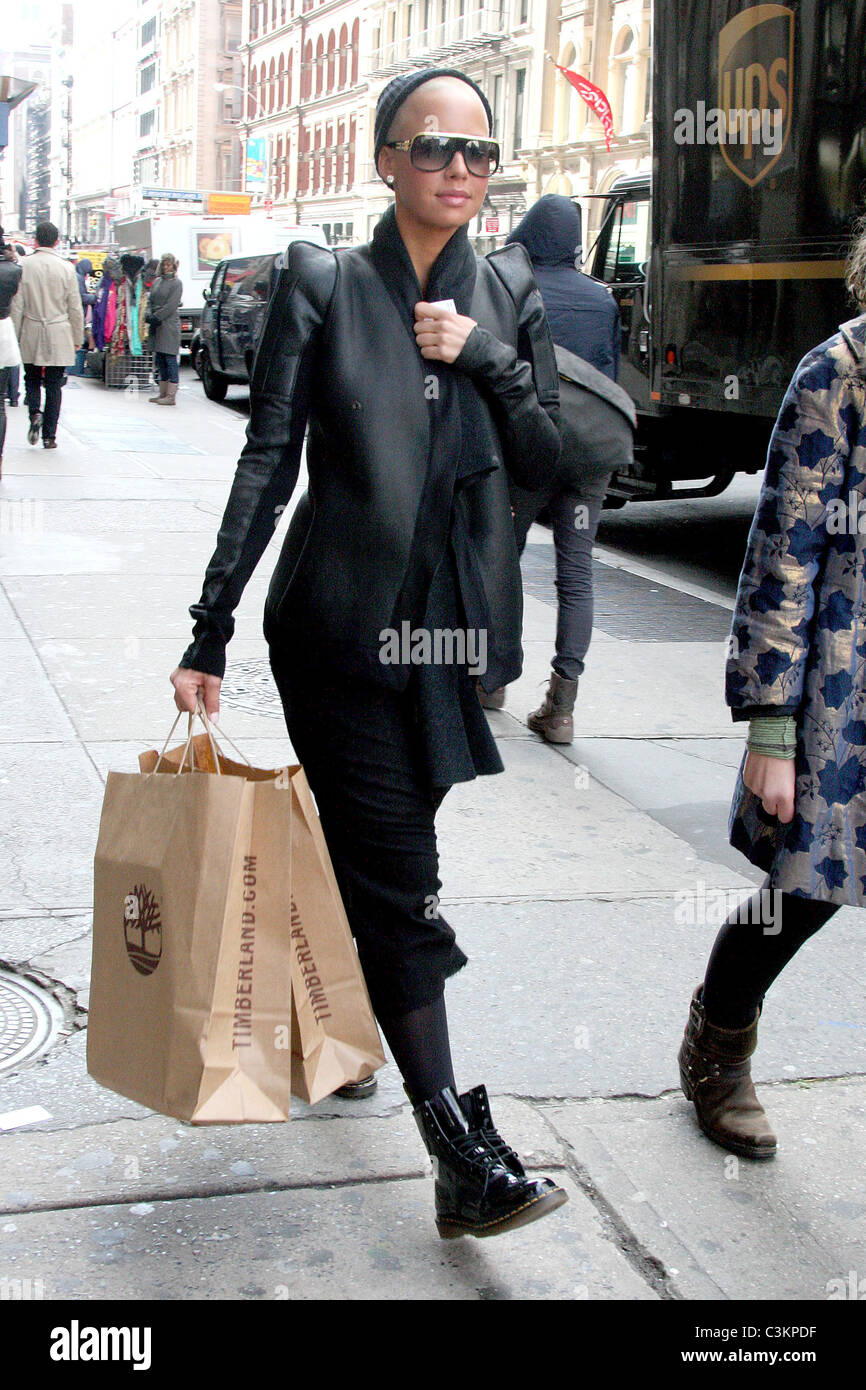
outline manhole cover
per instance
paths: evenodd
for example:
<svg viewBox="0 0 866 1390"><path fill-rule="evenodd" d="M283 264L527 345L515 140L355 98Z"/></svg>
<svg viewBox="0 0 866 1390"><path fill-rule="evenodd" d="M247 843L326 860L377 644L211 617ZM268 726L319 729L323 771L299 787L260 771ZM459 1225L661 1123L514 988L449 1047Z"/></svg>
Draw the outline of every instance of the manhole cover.
<svg viewBox="0 0 866 1390"><path fill-rule="evenodd" d="M229 659L220 692L221 699L226 705L254 714L283 719L284 712L268 661L244 659L233 662Z"/></svg>
<svg viewBox="0 0 866 1390"><path fill-rule="evenodd" d="M7 1072L42 1055L50 1048L64 1021L62 1006L52 997L27 979L0 970L0 1073Z"/></svg>

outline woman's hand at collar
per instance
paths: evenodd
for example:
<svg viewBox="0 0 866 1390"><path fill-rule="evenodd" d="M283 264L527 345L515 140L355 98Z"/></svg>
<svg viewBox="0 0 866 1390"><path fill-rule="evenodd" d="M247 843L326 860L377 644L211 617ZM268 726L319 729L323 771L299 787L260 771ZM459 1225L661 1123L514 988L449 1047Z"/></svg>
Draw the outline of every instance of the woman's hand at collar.
<svg viewBox="0 0 866 1390"><path fill-rule="evenodd" d="M452 363L459 355L472 330L477 326L475 320L442 307L420 300L415 306L416 321L414 327L416 338L422 357Z"/></svg>

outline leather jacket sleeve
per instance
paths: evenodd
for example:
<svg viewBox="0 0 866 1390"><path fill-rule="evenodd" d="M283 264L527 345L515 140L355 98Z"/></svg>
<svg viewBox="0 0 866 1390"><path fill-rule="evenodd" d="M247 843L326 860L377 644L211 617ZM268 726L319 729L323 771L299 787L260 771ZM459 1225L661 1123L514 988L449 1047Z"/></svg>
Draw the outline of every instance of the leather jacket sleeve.
<svg viewBox="0 0 866 1390"><path fill-rule="evenodd" d="M13 262L0 259L0 318L10 317L10 307L16 295L22 276L22 270L20 266Z"/></svg>
<svg viewBox="0 0 866 1390"><path fill-rule="evenodd" d="M336 262L332 252L301 240L291 244L270 302L254 363L250 387L250 417L247 434L217 538L217 546L207 567L201 599L189 609L194 620L193 639L178 665L222 677L225 669L225 648L234 631L233 614L247 582L267 546L297 482L308 413L311 373L321 329L336 282Z"/></svg>
<svg viewBox="0 0 866 1390"><path fill-rule="evenodd" d="M515 300L518 313L518 343L517 350L477 324L470 333L454 365L468 372L487 393L503 444L506 470L523 489L539 490L553 481L560 452L558 375L552 340L542 299L530 267L528 275L522 274L522 292ZM498 264L496 268L513 294L516 278L510 266L506 276Z"/></svg>

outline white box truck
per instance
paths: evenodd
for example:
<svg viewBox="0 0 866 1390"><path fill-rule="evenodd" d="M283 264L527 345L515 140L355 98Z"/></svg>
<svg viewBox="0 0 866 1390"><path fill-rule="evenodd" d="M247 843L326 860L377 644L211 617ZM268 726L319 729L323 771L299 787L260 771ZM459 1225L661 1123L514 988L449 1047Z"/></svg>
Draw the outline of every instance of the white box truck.
<svg viewBox="0 0 866 1390"><path fill-rule="evenodd" d="M210 283L214 270L221 260L235 256L265 254L282 250L293 240L303 239L326 245L324 233L318 225L297 225L279 217L268 217L263 214L235 215L160 212L121 220L115 223L115 238L120 250L138 252L150 260L171 252L179 262L178 275L184 288L180 312L182 348L188 350L199 326L203 305L203 291Z"/></svg>

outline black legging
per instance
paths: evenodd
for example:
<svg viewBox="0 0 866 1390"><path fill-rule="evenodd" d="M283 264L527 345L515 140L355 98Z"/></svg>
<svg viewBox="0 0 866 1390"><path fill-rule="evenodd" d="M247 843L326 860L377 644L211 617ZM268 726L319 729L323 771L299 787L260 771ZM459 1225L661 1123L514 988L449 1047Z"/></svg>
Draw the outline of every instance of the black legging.
<svg viewBox="0 0 866 1390"><path fill-rule="evenodd" d="M702 996L708 1019L720 1027L741 1028L752 1022L767 990L800 948L838 909L838 905L773 891L766 886L730 915L716 938L707 967Z"/></svg>
<svg viewBox="0 0 866 1390"><path fill-rule="evenodd" d="M358 950L373 1008L415 1105L454 1083L443 989L445 980L467 962L453 931L438 909L438 857L434 817L446 789L427 786L407 695L353 679L325 675L308 658L270 646L270 658L295 753L300 758L313 791L335 873Z"/></svg>

